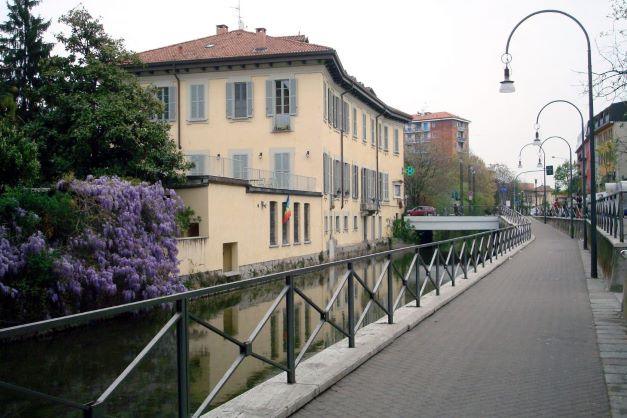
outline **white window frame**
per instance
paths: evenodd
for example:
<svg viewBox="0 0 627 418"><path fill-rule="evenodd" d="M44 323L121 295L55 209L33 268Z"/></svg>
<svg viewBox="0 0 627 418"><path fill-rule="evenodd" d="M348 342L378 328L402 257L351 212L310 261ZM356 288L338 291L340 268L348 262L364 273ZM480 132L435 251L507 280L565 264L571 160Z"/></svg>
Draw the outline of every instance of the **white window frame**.
<svg viewBox="0 0 627 418"><path fill-rule="evenodd" d="M187 100L188 108L188 116L187 120L190 122L202 122L207 121L207 113L208 104L207 100L208 96L207 87L207 83L202 81L188 81L188 96ZM202 100L198 100L194 101L194 91L196 90L202 92ZM195 108L200 104L202 109Z"/></svg>

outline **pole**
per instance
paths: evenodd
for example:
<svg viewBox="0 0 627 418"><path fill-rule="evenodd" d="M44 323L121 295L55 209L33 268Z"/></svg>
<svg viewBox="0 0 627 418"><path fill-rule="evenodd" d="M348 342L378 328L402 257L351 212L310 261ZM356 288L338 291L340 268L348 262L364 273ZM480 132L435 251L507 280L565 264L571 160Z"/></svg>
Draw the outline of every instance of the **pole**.
<svg viewBox="0 0 627 418"><path fill-rule="evenodd" d="M572 240L574 237L574 218L573 220L574 212L573 204L572 187L572 153L571 151L569 162L569 177L570 175L568 188L569 192L570 206L571 209L570 214L570 234Z"/></svg>
<svg viewBox="0 0 627 418"><path fill-rule="evenodd" d="M473 167L472 176L472 181L473 199L473 207L477 208L475 203L476 201L476 171Z"/></svg>
<svg viewBox="0 0 627 418"><path fill-rule="evenodd" d="M471 189L471 166L472 165L468 164L467 173L468 188L468 192L470 195ZM468 201L468 212L469 216L471 213L472 215L471 210L472 205L471 200L469 195Z"/></svg>
<svg viewBox="0 0 627 418"><path fill-rule="evenodd" d="M537 210L538 204L537 199L538 201L537 194L537 179L534 179L534 188L535 200L536 216L537 214Z"/></svg>
<svg viewBox="0 0 627 418"><path fill-rule="evenodd" d="M463 215L463 166L463 162L460 158L459 162L460 184L460 215Z"/></svg>
<svg viewBox="0 0 627 418"><path fill-rule="evenodd" d="M546 155L544 151L541 146L540 150L541 149L543 153L543 182L544 182L543 186L544 212L544 224L548 223L547 222L547 202L546 181Z"/></svg>

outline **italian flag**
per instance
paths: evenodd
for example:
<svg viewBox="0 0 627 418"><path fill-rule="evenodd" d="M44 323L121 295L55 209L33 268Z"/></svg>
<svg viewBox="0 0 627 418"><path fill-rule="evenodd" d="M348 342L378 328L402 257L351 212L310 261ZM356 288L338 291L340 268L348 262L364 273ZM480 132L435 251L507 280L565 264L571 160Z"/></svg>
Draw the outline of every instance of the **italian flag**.
<svg viewBox="0 0 627 418"><path fill-rule="evenodd" d="M287 223L289 220L291 216L290 201L290 197L288 194L287 200L286 198L283 214L283 224Z"/></svg>

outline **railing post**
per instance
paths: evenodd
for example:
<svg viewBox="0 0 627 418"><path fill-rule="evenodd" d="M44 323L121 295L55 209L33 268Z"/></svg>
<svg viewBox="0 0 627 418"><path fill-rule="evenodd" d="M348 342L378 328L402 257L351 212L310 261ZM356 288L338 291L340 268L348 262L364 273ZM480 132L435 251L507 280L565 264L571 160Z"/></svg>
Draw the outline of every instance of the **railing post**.
<svg viewBox="0 0 627 418"><path fill-rule="evenodd" d="M348 318L349 338L349 348L355 348L355 318L354 299L355 291L354 287L353 266L349 261L348 265L348 269L350 273L347 280L348 304Z"/></svg>
<svg viewBox="0 0 627 418"><path fill-rule="evenodd" d="M621 191L620 193L619 191L619 227L620 239L619 237L620 242L624 242L624 220L625 202L624 197L625 191Z"/></svg>
<svg viewBox="0 0 627 418"><path fill-rule="evenodd" d="M181 315L177 323L176 338L177 336L177 361L178 383L178 412L179 418L188 418L188 388L189 384L188 365L188 299L181 299L176 301L176 311Z"/></svg>
<svg viewBox="0 0 627 418"><path fill-rule="evenodd" d="M416 252L415 273L415 283L416 307L420 307L421 305L420 298L420 292L419 271L419 248L414 251Z"/></svg>
<svg viewBox="0 0 627 418"><path fill-rule="evenodd" d="M286 294L287 336L287 380L288 384L296 383L295 372L296 365L295 364L295 319L294 296L294 285L292 276L286 276L286 285L288 286L288 290Z"/></svg>
<svg viewBox="0 0 627 418"><path fill-rule="evenodd" d="M451 256L450 265L446 266L450 268L451 285L453 288L455 285L455 268L457 256L457 253L455 249L455 242L452 242L451 245L452 253L451 251Z"/></svg>
<svg viewBox="0 0 627 418"><path fill-rule="evenodd" d="M103 403L94 403L90 405L89 404L89 409L83 411L83 418L104 418L105 416L105 408Z"/></svg>
<svg viewBox="0 0 627 418"><path fill-rule="evenodd" d="M436 296L440 296L440 286L439 282L440 272L439 274L440 268L439 264L440 260L440 253L439 244L436 248L435 266L436 268L435 282L436 288Z"/></svg>
<svg viewBox="0 0 627 418"><path fill-rule="evenodd" d="M462 247L463 251L462 255L461 260L463 263L463 267L464 279L468 279L467 273L468 267L468 246L464 244L468 243L464 240L462 243Z"/></svg>
<svg viewBox="0 0 627 418"><path fill-rule="evenodd" d="M387 257L388 261L387 274L387 298L388 320L388 324L393 324L394 307L393 294L393 280L392 259L391 254L388 254Z"/></svg>

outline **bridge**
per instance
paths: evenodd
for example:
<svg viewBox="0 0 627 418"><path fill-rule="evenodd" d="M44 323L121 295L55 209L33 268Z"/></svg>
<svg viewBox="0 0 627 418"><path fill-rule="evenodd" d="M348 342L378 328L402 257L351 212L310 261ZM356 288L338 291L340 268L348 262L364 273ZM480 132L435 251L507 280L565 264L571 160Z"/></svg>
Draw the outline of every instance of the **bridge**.
<svg viewBox="0 0 627 418"><path fill-rule="evenodd" d="M417 231L428 230L440 231L445 230L462 231L473 231L494 230L499 229L500 221L498 216L407 216L403 218Z"/></svg>
<svg viewBox="0 0 627 418"><path fill-rule="evenodd" d="M64 416L73 410L88 418L116 415L197 417L234 416L497 416L619 416L627 406L627 332L617 297L605 290L606 281L589 279L588 260L578 241L561 232L563 220L553 219L549 225L507 210L500 217L507 226L449 240L401 248L124 305L0 330L0 340L14 341L16 349L0 344L0 361L12 361L0 367L0 402L5 408L18 397L38 402L35 408L25 400L7 412L30 410L27 416ZM97 379L87 377L84 363L64 384L44 388L45 358L71 369L78 360L103 363L119 349L94 354L106 336L123 335L120 327L142 340L113 366L100 367ZM67 341L61 344L58 361L51 353L54 339L50 334L38 348L37 363L15 338L88 323L103 331L84 330L90 338L79 346L82 357L68 362ZM245 294L264 294L257 311L247 310L252 303L247 296L238 298L235 310L218 314L213 307L206 314L201 307L225 294L215 306L226 305L230 293ZM123 317L112 327L102 322L124 313L159 311L146 332L136 327L148 317ZM319 282L321 271L330 279L328 294L308 287L310 273ZM136 384L134 378L170 363L162 375L151 374ZM198 342L214 336L222 345L207 348ZM246 376L251 360L267 368ZM74 382L82 376L95 388ZM72 389L90 400L71 397ZM230 362L222 365L212 362L223 357ZM233 321L235 315L246 316L244 321ZM43 408L43 404L57 405L54 410ZM330 330L329 339L321 340L321 335ZM578 235L586 224L578 222ZM266 381L244 391L258 380Z"/></svg>

